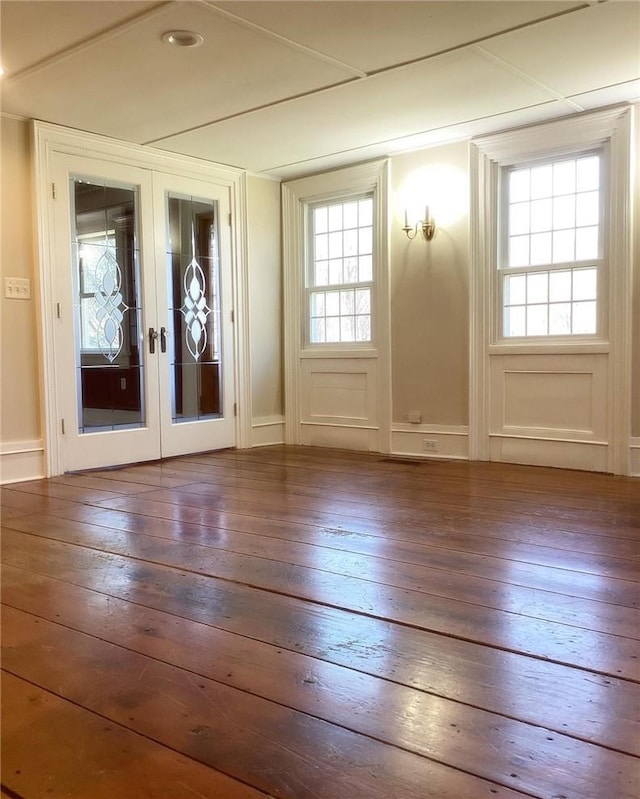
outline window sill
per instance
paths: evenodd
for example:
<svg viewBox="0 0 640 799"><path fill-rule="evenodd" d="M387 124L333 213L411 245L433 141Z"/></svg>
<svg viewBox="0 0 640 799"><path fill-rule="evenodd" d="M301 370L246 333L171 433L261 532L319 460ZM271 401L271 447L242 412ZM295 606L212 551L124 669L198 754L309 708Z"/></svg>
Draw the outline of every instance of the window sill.
<svg viewBox="0 0 640 799"><path fill-rule="evenodd" d="M364 347L355 347L351 346L330 348L324 345L318 345L316 346L309 346L300 350L299 355L301 359L326 358L335 359L342 358L346 359L351 358L378 358L378 350L368 345Z"/></svg>
<svg viewBox="0 0 640 799"><path fill-rule="evenodd" d="M543 355L556 354L608 354L610 350L610 342L602 341L581 341L577 342L555 341L541 342L539 339L530 343L526 343L521 340L513 343L502 342L489 345L489 355L498 355L539 354Z"/></svg>

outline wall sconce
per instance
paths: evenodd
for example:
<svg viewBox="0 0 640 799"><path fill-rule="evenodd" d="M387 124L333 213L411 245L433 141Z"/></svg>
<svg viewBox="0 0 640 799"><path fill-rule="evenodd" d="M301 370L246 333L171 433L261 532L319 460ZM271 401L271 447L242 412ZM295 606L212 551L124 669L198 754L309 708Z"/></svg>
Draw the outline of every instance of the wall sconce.
<svg viewBox="0 0 640 799"><path fill-rule="evenodd" d="M420 220L413 226L409 225L408 220L407 211L405 208L405 223L402 229L405 233L407 238L411 240L415 238L420 228L425 239L429 241L433 239L436 229L436 225L431 216L428 204L425 209L425 216L424 220Z"/></svg>

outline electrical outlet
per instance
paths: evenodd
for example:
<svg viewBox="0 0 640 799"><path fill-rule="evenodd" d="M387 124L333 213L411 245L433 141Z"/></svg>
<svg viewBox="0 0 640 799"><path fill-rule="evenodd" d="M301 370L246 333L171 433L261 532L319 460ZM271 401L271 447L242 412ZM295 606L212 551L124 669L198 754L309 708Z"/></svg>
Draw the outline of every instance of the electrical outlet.
<svg viewBox="0 0 640 799"><path fill-rule="evenodd" d="M25 278L5 277L4 281L5 291L5 298L14 299L23 299L27 300L31 298L31 293L30 280Z"/></svg>
<svg viewBox="0 0 640 799"><path fill-rule="evenodd" d="M423 439L422 446L423 451L432 452L438 451L438 441L429 439Z"/></svg>

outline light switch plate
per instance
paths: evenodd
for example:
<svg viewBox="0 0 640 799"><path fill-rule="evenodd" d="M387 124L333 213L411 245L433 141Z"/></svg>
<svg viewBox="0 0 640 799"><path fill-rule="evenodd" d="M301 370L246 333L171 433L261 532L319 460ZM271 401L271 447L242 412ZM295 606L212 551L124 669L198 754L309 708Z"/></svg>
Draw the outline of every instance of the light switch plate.
<svg viewBox="0 0 640 799"><path fill-rule="evenodd" d="M31 298L31 289L30 280L26 278L4 277L5 293L5 298L12 299L23 299L27 300Z"/></svg>

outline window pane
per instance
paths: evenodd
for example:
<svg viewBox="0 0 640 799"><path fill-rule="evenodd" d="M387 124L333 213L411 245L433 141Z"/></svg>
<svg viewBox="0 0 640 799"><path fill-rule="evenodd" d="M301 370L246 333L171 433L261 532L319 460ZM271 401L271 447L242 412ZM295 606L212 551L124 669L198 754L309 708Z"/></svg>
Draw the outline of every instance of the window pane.
<svg viewBox="0 0 640 799"><path fill-rule="evenodd" d="M367 254L372 253L372 227L359 228L359 254Z"/></svg>
<svg viewBox="0 0 640 799"><path fill-rule="evenodd" d="M547 322L548 310L548 305L535 305L531 306L527 306L527 336L548 335L548 326Z"/></svg>
<svg viewBox="0 0 640 799"><path fill-rule="evenodd" d="M328 317L326 320L326 329L325 342L340 342L340 319L337 317Z"/></svg>
<svg viewBox="0 0 640 799"><path fill-rule="evenodd" d="M355 310L355 301L354 290L344 290L340 292L341 298L341 304L340 311L341 315L350 315L354 314Z"/></svg>
<svg viewBox="0 0 640 799"><path fill-rule="evenodd" d="M324 260L328 258L328 236L325 234L315 235L315 260Z"/></svg>
<svg viewBox="0 0 640 799"><path fill-rule="evenodd" d="M343 224L345 229L350 228L356 228L358 225L358 202L352 202L350 203L346 203L343 207Z"/></svg>
<svg viewBox="0 0 640 799"><path fill-rule="evenodd" d="M311 295L311 312L312 316L325 316L325 292L318 292Z"/></svg>
<svg viewBox="0 0 640 799"><path fill-rule="evenodd" d="M512 171L509 176L509 197L512 202L526 201L530 199L530 169L521 169Z"/></svg>
<svg viewBox="0 0 640 799"><path fill-rule="evenodd" d="M531 265L536 265L547 264L551 262L552 237L552 233L538 233L531 236L531 254L530 261Z"/></svg>
<svg viewBox="0 0 640 799"><path fill-rule="evenodd" d="M371 317L367 315L360 315L356 317L356 341L363 342L371 341Z"/></svg>
<svg viewBox="0 0 640 799"><path fill-rule="evenodd" d="M336 231L342 229L342 204L337 205L329 206L328 211L329 218L328 227L329 231Z"/></svg>
<svg viewBox="0 0 640 799"><path fill-rule="evenodd" d="M597 296L597 269L591 268L589 269L580 269L574 270L573 277L573 300L595 300Z"/></svg>
<svg viewBox="0 0 640 799"><path fill-rule="evenodd" d="M358 254L358 235L356 230L349 230L344 232L344 240L343 251L345 256L353 256Z"/></svg>
<svg viewBox="0 0 640 799"><path fill-rule="evenodd" d="M580 158L577 162L577 172L576 191L587 191L599 189L599 156L590 156L592 157Z"/></svg>
<svg viewBox="0 0 640 799"><path fill-rule="evenodd" d="M552 182L553 174L551 165L546 165L542 166L531 168L531 195L532 199L548 197L552 196Z"/></svg>
<svg viewBox="0 0 640 799"><path fill-rule="evenodd" d="M576 213L575 215L575 195L561 197L556 197L553 201L553 228L556 230L570 228L575 226Z"/></svg>
<svg viewBox="0 0 640 799"><path fill-rule="evenodd" d="M339 284L343 282L343 270L342 268L343 264L342 259L334 259L329 262L329 284L334 285Z"/></svg>
<svg viewBox="0 0 640 799"><path fill-rule="evenodd" d="M341 325L341 342L351 342L355 340L355 320L353 316L346 317L341 317L340 327Z"/></svg>
<svg viewBox="0 0 640 799"><path fill-rule="evenodd" d="M315 233L323 233L327 232L328 228L328 209L325 207L314 209L314 229Z"/></svg>
<svg viewBox="0 0 640 799"><path fill-rule="evenodd" d="M523 305L526 301L526 277L523 275L511 275L506 277L504 291L504 301L506 305Z"/></svg>
<svg viewBox="0 0 640 799"><path fill-rule="evenodd" d="M549 306L549 333L552 335L569 335L571 332L571 303L554 303Z"/></svg>
<svg viewBox="0 0 640 799"><path fill-rule="evenodd" d="M557 231L553 233L553 254L552 263L562 263L574 260L575 254L575 229L564 231Z"/></svg>
<svg viewBox="0 0 640 799"><path fill-rule="evenodd" d="M536 200L531 203L531 232L547 231L551 230L552 224L552 200L550 199Z"/></svg>
<svg viewBox="0 0 640 799"><path fill-rule="evenodd" d="M315 265L315 277L314 284L318 286L328 285L328 261L317 261Z"/></svg>
<svg viewBox="0 0 640 799"><path fill-rule="evenodd" d="M358 259L354 257L350 258L346 258L344 264L344 279L346 283L353 283L358 281Z"/></svg>
<svg viewBox="0 0 640 799"><path fill-rule="evenodd" d="M504 314L504 336L508 337L517 336L524 336L526 332L525 316L526 310L524 306L505 307Z"/></svg>
<svg viewBox="0 0 640 799"><path fill-rule="evenodd" d="M599 191L581 193L576 196L576 226L598 225L599 220Z"/></svg>
<svg viewBox="0 0 640 799"><path fill-rule="evenodd" d="M370 300L371 292L368 288L366 289L360 289L355 291L355 309L357 314L369 314L371 309L371 304Z"/></svg>
<svg viewBox="0 0 640 799"><path fill-rule="evenodd" d="M359 226L371 226L373 223L373 202L372 198L366 198L358 202L359 214L359 218L358 222Z"/></svg>
<svg viewBox="0 0 640 799"><path fill-rule="evenodd" d="M576 260L591 260L598 257L598 227L576 228Z"/></svg>
<svg viewBox="0 0 640 799"><path fill-rule="evenodd" d="M559 162L553 165L553 189L554 195L571 194L575 192L576 173L575 162L572 158L572 160L563 162Z"/></svg>
<svg viewBox="0 0 640 799"><path fill-rule="evenodd" d="M359 280L362 282L367 282L371 280L373 275L372 270L373 268L372 257L370 256L359 257Z"/></svg>
<svg viewBox="0 0 640 799"><path fill-rule="evenodd" d="M509 257L508 264L510 267L529 266L529 236L516 236L509 239Z"/></svg>
<svg viewBox="0 0 640 799"><path fill-rule="evenodd" d="M338 316L340 312L340 292L336 291L331 291L326 293L326 314L329 316Z"/></svg>
<svg viewBox="0 0 640 799"><path fill-rule="evenodd" d="M594 334L596 331L596 301L591 302L578 302L573 304L573 319L572 332L575 334Z"/></svg>
<svg viewBox="0 0 640 799"><path fill-rule="evenodd" d="M548 299L548 273L527 274L527 304L538 303L546 303Z"/></svg>
<svg viewBox="0 0 640 799"><path fill-rule="evenodd" d="M338 258L342 257L343 252L342 251L343 237L341 232L335 232L329 234L329 258Z"/></svg>
<svg viewBox="0 0 640 799"><path fill-rule="evenodd" d="M549 301L554 302L571 301L571 271L567 270L565 271L551 272L549 278Z"/></svg>
<svg viewBox="0 0 640 799"><path fill-rule="evenodd" d="M510 206L509 231L509 235L516 235L530 232L530 203L526 202L514 204Z"/></svg>
<svg viewBox="0 0 640 799"><path fill-rule="evenodd" d="M312 343L324 343L326 339L325 320L313 318L311 321L311 335L310 339Z"/></svg>

